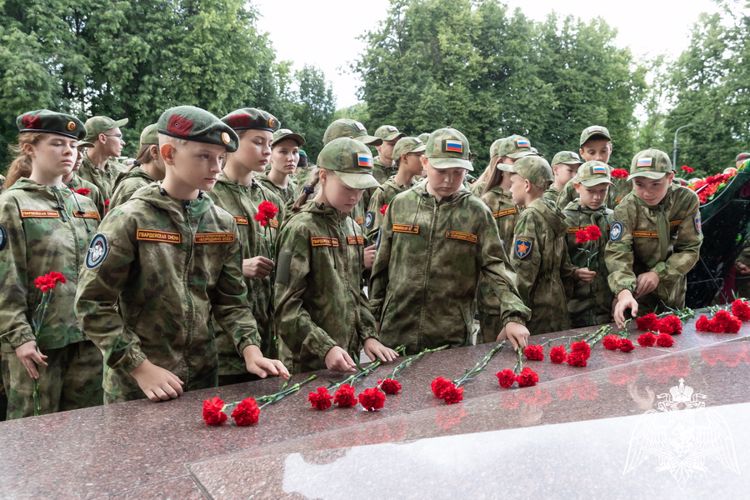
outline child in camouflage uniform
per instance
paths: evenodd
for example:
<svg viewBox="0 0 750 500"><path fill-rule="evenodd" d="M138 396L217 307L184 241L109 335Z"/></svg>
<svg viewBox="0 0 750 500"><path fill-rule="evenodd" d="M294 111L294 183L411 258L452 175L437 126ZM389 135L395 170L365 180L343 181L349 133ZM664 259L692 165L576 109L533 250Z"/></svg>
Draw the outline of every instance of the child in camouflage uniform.
<svg viewBox="0 0 750 500"><path fill-rule="evenodd" d="M698 261L702 238L698 196L693 191L672 183L675 174L671 161L666 153L656 149L647 149L636 154L631 163L629 180L633 180L633 189L615 209L605 256L607 267L610 273L608 279L610 288L617 300L613 315L618 326L624 324L626 310L630 308L632 317L659 309L684 307L687 282L686 276Z"/></svg>
<svg viewBox="0 0 750 500"><path fill-rule="evenodd" d="M76 311L87 335L104 354L104 381L105 403L148 397L152 401L175 399L185 390L216 387L218 366L214 335L209 328L210 315L232 336L237 350L244 358L247 371L262 377L273 375L289 376L281 362L264 357L260 349L261 340L247 300L247 290L242 275L242 252L235 219L226 211L216 206L204 192L214 186L226 153L238 150L239 137L231 128L207 111L191 106L180 106L166 110L158 120L159 149L167 170L164 181L139 189L129 201L110 212L91 241L76 299Z"/></svg>
<svg viewBox="0 0 750 500"><path fill-rule="evenodd" d="M390 204L381 227L380 245L373 268L371 283L371 308L380 325L381 338L388 345L405 345L408 354L444 345L459 346L467 345L472 341L475 299L480 313L481 341L490 342L507 337L514 346L525 345L528 331L524 325L530 314L516 292L510 267L490 211L482 202L462 186L466 171L472 170L468 140L462 133L452 128L442 128L430 134L422 161L427 178L416 186L396 196Z"/></svg>
<svg viewBox="0 0 750 500"><path fill-rule="evenodd" d="M120 174L116 180L114 191L110 200L109 210L129 200L139 188L163 179L165 174L165 167L159 152L157 124L151 124L144 128L140 136L139 152L136 158L136 162L131 169Z"/></svg>
<svg viewBox="0 0 750 500"><path fill-rule="evenodd" d="M270 169L265 173L258 175L258 182L276 194L283 202L287 206L293 203L296 187L294 176L300 156L300 147L305 144L304 138L288 129L279 129L274 132L271 145Z"/></svg>
<svg viewBox="0 0 750 500"><path fill-rule="evenodd" d="M91 341L87 340L73 311L73 304L79 277L79 268L99 221L99 215L95 205L89 198L73 192L62 183L62 177L71 173L76 157L77 141L84 136L84 123L72 116L47 110L27 112L16 119L19 132L19 154L11 166L11 171L16 172L20 163L29 163L30 171L28 178L21 178L0 196L0 288L0 338L2 345L2 373L8 400L7 415L9 419L34 415L34 380L38 385L40 414L101 404L102 355ZM35 286L35 279L52 271L61 272L66 281L56 284L41 325L33 326L31 321L42 298L42 291Z"/></svg>
<svg viewBox="0 0 750 500"><path fill-rule="evenodd" d="M545 191L544 196L545 201L552 207L556 206L560 193L576 174L579 168L584 162L577 153L570 151L560 151L553 158L551 164L554 180L550 187Z"/></svg>
<svg viewBox="0 0 750 500"><path fill-rule="evenodd" d="M360 286L363 267L364 238L361 229L348 215L358 203L365 189L379 185L372 175L373 159L367 147L357 140L343 137L328 142L318 157L320 187L313 202L307 203L284 223L278 239L278 271L275 287L276 327L284 346L281 351L291 359L284 359L295 373L325 368L336 371L354 371L361 348L372 360L393 361L398 354L380 343L373 318L367 307L367 300Z"/></svg>

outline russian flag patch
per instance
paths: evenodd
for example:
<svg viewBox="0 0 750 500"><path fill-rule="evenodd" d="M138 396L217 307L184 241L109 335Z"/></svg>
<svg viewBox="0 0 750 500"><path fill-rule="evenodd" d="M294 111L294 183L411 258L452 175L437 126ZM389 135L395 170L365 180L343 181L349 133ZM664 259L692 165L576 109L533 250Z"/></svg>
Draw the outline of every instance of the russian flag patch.
<svg viewBox="0 0 750 500"><path fill-rule="evenodd" d="M650 157L646 157L644 158L639 158L637 161L637 167L651 167L654 160Z"/></svg>
<svg viewBox="0 0 750 500"><path fill-rule="evenodd" d="M592 174L600 174L605 175L609 172L608 171L607 167L602 165L594 165L592 169Z"/></svg>
<svg viewBox="0 0 750 500"><path fill-rule="evenodd" d="M372 156L366 155L357 155L357 165L361 167L367 167L372 168L373 166L373 160Z"/></svg>
<svg viewBox="0 0 750 500"><path fill-rule="evenodd" d="M524 139L520 139L516 141L516 143L517 147L522 148L530 148L530 143L528 140Z"/></svg>
<svg viewBox="0 0 750 500"><path fill-rule="evenodd" d="M444 152L453 152L463 154L464 150L463 145L461 141L451 140L444 140Z"/></svg>

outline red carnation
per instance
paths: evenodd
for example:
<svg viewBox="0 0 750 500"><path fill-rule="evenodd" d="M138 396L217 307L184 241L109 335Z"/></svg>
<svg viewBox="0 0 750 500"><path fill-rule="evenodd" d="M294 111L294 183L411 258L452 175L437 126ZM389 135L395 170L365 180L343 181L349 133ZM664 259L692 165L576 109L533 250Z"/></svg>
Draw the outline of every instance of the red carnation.
<svg viewBox="0 0 750 500"><path fill-rule="evenodd" d="M316 392L310 392L308 396L308 400L311 404L312 408L322 411L327 409L331 407L331 401L333 398L326 387L321 387L317 388Z"/></svg>
<svg viewBox="0 0 750 500"><path fill-rule="evenodd" d="M741 327L741 321L726 310L719 310L710 321L710 328L713 333L737 333Z"/></svg>
<svg viewBox="0 0 750 500"><path fill-rule="evenodd" d="M636 324L638 329L642 331L658 331L658 325L659 319L655 313L650 313L643 316L636 318Z"/></svg>
<svg viewBox="0 0 750 500"><path fill-rule="evenodd" d="M447 387L443 393L442 398L446 404L455 404L460 402L463 398L463 393L464 389L460 387L456 387L455 384L451 384L451 385Z"/></svg>
<svg viewBox="0 0 750 500"><path fill-rule="evenodd" d="M686 165L682 165L684 166L681 166L681 170L687 174L693 173L694 172L694 168L691 167Z"/></svg>
<svg viewBox="0 0 750 500"><path fill-rule="evenodd" d="M665 333L661 333L657 336L656 343L657 345L661 347L669 347L673 346L674 342L673 337L670 335Z"/></svg>
<svg viewBox="0 0 750 500"><path fill-rule="evenodd" d="M613 351L618 349L620 345L620 337L616 335L606 335L603 340L603 345L605 349L609 350L613 350Z"/></svg>
<svg viewBox="0 0 750 500"><path fill-rule="evenodd" d="M742 325L741 320L734 316L730 316L730 318L724 324L723 332L727 333L738 333Z"/></svg>
<svg viewBox="0 0 750 500"><path fill-rule="evenodd" d="M540 361L544 361L544 351L543 346L539 345L529 345L524 348L523 352L527 360Z"/></svg>
<svg viewBox="0 0 750 500"><path fill-rule="evenodd" d="M394 395L398 394L401 390L402 386L398 380L390 378L378 381L378 384L383 391L388 395Z"/></svg>
<svg viewBox="0 0 750 500"><path fill-rule="evenodd" d="M566 361L567 355L566 349L562 344L558 346L552 347L549 353L551 362L556 364L560 364Z"/></svg>
<svg viewBox="0 0 750 500"><path fill-rule="evenodd" d="M349 384L343 384L335 392L333 401L339 408L343 408L354 407L357 403L357 399L354 387Z"/></svg>
<svg viewBox="0 0 750 500"><path fill-rule="evenodd" d="M110 199L106 199L105 198L104 203L105 208L108 208L110 204Z"/></svg>
<svg viewBox="0 0 750 500"><path fill-rule="evenodd" d="M747 302L740 299L737 299L732 302L731 306L732 314L736 317L742 321L750 321L750 304Z"/></svg>
<svg viewBox="0 0 750 500"><path fill-rule="evenodd" d="M443 377L436 377L431 384L431 388L433 393L435 397L439 398L443 398L443 392L449 387L453 385L453 382Z"/></svg>
<svg viewBox="0 0 750 500"><path fill-rule="evenodd" d="M262 227L267 227L277 214L279 210L277 206L273 203L269 201L265 200L258 205L257 212L254 217L255 220L259 222Z"/></svg>
<svg viewBox="0 0 750 500"><path fill-rule="evenodd" d="M90 188L82 187L74 190L75 193L85 196L88 196L91 192Z"/></svg>
<svg viewBox="0 0 750 500"><path fill-rule="evenodd" d="M593 224L591 225L586 226L585 230L588 236L590 241L597 241L602 236L601 229L596 225Z"/></svg>
<svg viewBox="0 0 750 500"><path fill-rule="evenodd" d="M222 424L227 420L227 416L223 411L224 406L224 401L218 397L214 397L203 401L203 419L208 426L217 426Z"/></svg>
<svg viewBox="0 0 750 500"><path fill-rule="evenodd" d="M634 346L631 340L626 338L620 338L618 347L621 351L626 353L630 352L634 350Z"/></svg>
<svg viewBox="0 0 750 500"><path fill-rule="evenodd" d="M34 281L35 287L42 291L44 293L52 290L56 287L57 283L66 283L66 277L61 273L52 271L44 275L37 277Z"/></svg>
<svg viewBox="0 0 750 500"><path fill-rule="evenodd" d="M678 316L674 315L669 315L658 320L658 331L661 333L666 333L672 335L678 335L682 333L682 322Z"/></svg>
<svg viewBox="0 0 750 500"><path fill-rule="evenodd" d="M655 345L657 337L653 332L648 332L643 334L638 337L637 341L641 346L646 347L651 347Z"/></svg>
<svg viewBox="0 0 750 500"><path fill-rule="evenodd" d="M611 177L618 179L622 178L626 178L630 175L629 174L628 170L624 169L613 169L611 173Z"/></svg>
<svg viewBox="0 0 750 500"><path fill-rule="evenodd" d="M536 385L539 380L538 374L530 368L524 367L521 372L516 378L516 380L518 383L519 387L528 387Z"/></svg>
<svg viewBox="0 0 750 500"><path fill-rule="evenodd" d="M368 411L376 411L383 408L386 397L385 393L377 388L375 387L366 389L359 394L359 403Z"/></svg>
<svg viewBox="0 0 750 500"><path fill-rule="evenodd" d="M174 134L180 136L190 136L194 123L191 119L175 114L169 118L167 126L167 133Z"/></svg>
<svg viewBox="0 0 750 500"><path fill-rule="evenodd" d="M571 351L567 356L567 362L570 366L581 367L587 367L587 361L588 357L585 352L581 351Z"/></svg>
<svg viewBox="0 0 750 500"><path fill-rule="evenodd" d="M570 348L571 352L579 352L583 354L586 360L590 357L591 351L591 347L587 342L583 341L579 341L572 343Z"/></svg>
<svg viewBox="0 0 750 500"><path fill-rule="evenodd" d="M234 409L231 415L237 426L248 426L257 424L259 418L260 410L255 399L251 397L249 397L242 400Z"/></svg>
<svg viewBox="0 0 750 500"><path fill-rule="evenodd" d="M508 369L504 369L496 373L496 376L498 380L500 387L505 388L510 388L514 384L516 380L516 376L513 370Z"/></svg>
<svg viewBox="0 0 750 500"><path fill-rule="evenodd" d="M700 332L711 332L711 326L710 321L705 314L700 316L696 322L696 330Z"/></svg>
<svg viewBox="0 0 750 500"><path fill-rule="evenodd" d="M387 210L388 206L388 204L383 204L380 208L379 210L381 214L382 215L384 216Z"/></svg>

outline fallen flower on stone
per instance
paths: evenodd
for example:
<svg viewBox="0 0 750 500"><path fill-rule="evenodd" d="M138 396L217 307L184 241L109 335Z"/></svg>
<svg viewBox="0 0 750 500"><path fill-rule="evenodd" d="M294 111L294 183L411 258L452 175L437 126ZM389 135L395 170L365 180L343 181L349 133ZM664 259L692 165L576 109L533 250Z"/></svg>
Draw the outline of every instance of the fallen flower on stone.
<svg viewBox="0 0 750 500"><path fill-rule="evenodd" d="M466 370L462 376L452 381L441 377L437 377L432 381L431 386L432 391L435 397L442 399L447 404L454 404L460 402L463 398L463 390L462 385L473 380L484 370L491 359L503 349L505 345L505 340L496 345L486 353L484 357L471 368ZM519 357L521 352L519 348Z"/></svg>
<svg viewBox="0 0 750 500"><path fill-rule="evenodd" d="M626 338L621 338L620 340L619 338L618 349L621 351L626 353L630 352L634 350L634 346L631 340Z"/></svg>
<svg viewBox="0 0 750 500"><path fill-rule="evenodd" d="M399 381L391 378L386 379L378 381L378 386L385 394L390 395L396 395L401 391L402 387Z"/></svg>
<svg viewBox="0 0 750 500"><path fill-rule="evenodd" d="M672 347L674 343L673 337L670 335L665 333L661 333L656 337L656 342L657 346L664 347Z"/></svg>
<svg viewBox="0 0 750 500"><path fill-rule="evenodd" d="M638 337L637 341L640 346L644 347L651 347L655 345L657 337L654 333L650 332L642 334Z"/></svg>
<svg viewBox="0 0 750 500"><path fill-rule="evenodd" d="M404 370L428 354L446 349L449 346L445 345L437 348L429 349L425 349L417 354L406 359L396 366L387 379L379 380L377 386L388 395L395 395L401 392L402 386L397 379L398 375Z"/></svg>
<svg viewBox="0 0 750 500"><path fill-rule="evenodd" d="M696 331L700 332L723 333L738 333L742 325L742 321L727 310L721 309L716 311L713 317L709 319L706 315L701 315L696 322Z"/></svg>
<svg viewBox="0 0 750 500"><path fill-rule="evenodd" d="M227 415L223 411L226 403L218 397L214 397L203 401L203 409L202 411L203 419L208 426L217 426L222 424L228 419Z"/></svg>
<svg viewBox="0 0 750 500"><path fill-rule="evenodd" d="M352 407L356 406L357 402L357 398L354 387L348 384L343 384L336 390L333 399L334 403L337 407L342 408Z"/></svg>
<svg viewBox="0 0 750 500"><path fill-rule="evenodd" d="M565 362L567 357L567 352L564 345L558 345L560 346L555 346L551 348L549 354L551 362L555 364L561 364Z"/></svg>
<svg viewBox="0 0 750 500"><path fill-rule="evenodd" d="M512 387L516 380L516 375L513 370L509 369L504 369L496 373L496 376L498 380L500 387L504 388L508 388Z"/></svg>
<svg viewBox="0 0 750 500"><path fill-rule="evenodd" d="M359 394L359 402L366 411L376 411L382 409L385 403L386 397L385 393L376 387L366 389Z"/></svg>
<svg viewBox="0 0 750 500"><path fill-rule="evenodd" d="M525 355L527 360L538 361L544 361L544 350L543 346L539 345L527 345L523 350L524 355Z"/></svg>
<svg viewBox="0 0 750 500"><path fill-rule="evenodd" d="M519 387L528 387L536 385L539 380L538 374L531 369L525 366L521 371L516 378Z"/></svg>
<svg viewBox="0 0 750 500"><path fill-rule="evenodd" d="M619 349L620 343L621 338L616 335L606 335L603 340L603 345L605 349L610 350L615 350Z"/></svg>
<svg viewBox="0 0 750 500"><path fill-rule="evenodd" d="M737 318L744 322L745 321L750 321L750 303L741 299L737 299L732 302L731 307L732 314Z"/></svg>
<svg viewBox="0 0 750 500"><path fill-rule="evenodd" d="M326 387L321 386L317 388L315 392L310 392L308 396L308 400L313 408L320 411L326 410L331 407L333 398Z"/></svg>
<svg viewBox="0 0 750 500"><path fill-rule="evenodd" d="M234 421L237 426L248 426L257 424L259 418L260 410L255 399L251 397L249 397L242 400L234 409L231 414Z"/></svg>

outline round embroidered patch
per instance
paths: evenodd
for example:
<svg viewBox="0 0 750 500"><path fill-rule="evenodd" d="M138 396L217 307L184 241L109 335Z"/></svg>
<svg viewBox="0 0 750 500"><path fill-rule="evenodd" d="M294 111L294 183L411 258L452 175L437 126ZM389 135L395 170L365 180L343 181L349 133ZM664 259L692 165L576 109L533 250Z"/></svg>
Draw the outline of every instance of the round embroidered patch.
<svg viewBox="0 0 750 500"><path fill-rule="evenodd" d="M619 241L622 237L623 230L623 226L621 222L615 222L611 225L610 232L610 241Z"/></svg>
<svg viewBox="0 0 750 500"><path fill-rule="evenodd" d="M3 225L0 225L0 250L6 249L5 248L7 244L7 231Z"/></svg>
<svg viewBox="0 0 750 500"><path fill-rule="evenodd" d="M104 261L108 254L109 250L109 246L108 241L105 235L99 233L94 236L90 244L85 261L87 268L92 269L96 268Z"/></svg>
<svg viewBox="0 0 750 500"><path fill-rule="evenodd" d="M698 212L694 218L694 225L695 229L698 234L701 234L702 230L702 226L700 212Z"/></svg>
<svg viewBox="0 0 750 500"><path fill-rule="evenodd" d="M365 219L365 227L368 229L372 229L372 228L374 224L374 213L372 212L367 212Z"/></svg>

